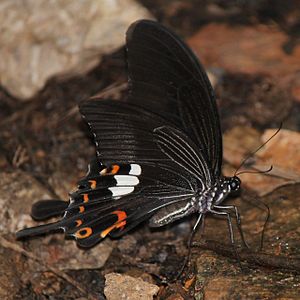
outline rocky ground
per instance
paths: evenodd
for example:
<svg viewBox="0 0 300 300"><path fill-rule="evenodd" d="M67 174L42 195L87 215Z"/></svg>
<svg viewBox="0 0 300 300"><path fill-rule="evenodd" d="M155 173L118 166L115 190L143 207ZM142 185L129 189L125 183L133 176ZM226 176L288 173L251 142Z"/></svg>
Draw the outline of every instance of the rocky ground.
<svg viewBox="0 0 300 300"><path fill-rule="evenodd" d="M0 299L106 299L153 299L261 299L299 299L300 291L300 79L300 1L261 1L185 1L139 0L139 4L148 9L149 13L184 37L209 71L217 93L224 139L224 173L230 175L240 164L244 157L268 139L282 123L282 130L248 162L257 169L265 170L272 164L274 169L268 174L242 174L243 192L237 197L227 201L239 207L246 239L251 250L242 248L238 232L235 232L242 269L229 242L228 231L225 220L207 217L204 233L195 235L191 260L180 279L172 281L187 254L186 244L194 218L157 230L150 230L145 223L121 239L115 240L107 239L97 246L87 251L78 248L73 241L65 239L61 233L24 241L15 241L15 230L36 224L29 216L31 204L38 200L50 198L68 199L68 192L76 189L76 181L85 174L88 162L95 156L95 149L88 129L82 120L77 108L79 102L95 94L116 99L126 98L126 67L123 48L106 53L99 64L87 73L49 79L45 87L26 101L14 97L4 88L0 88L0 202L2 206L0 228ZM267 212L264 203L270 208L270 217L264 230L263 249L259 249Z"/></svg>

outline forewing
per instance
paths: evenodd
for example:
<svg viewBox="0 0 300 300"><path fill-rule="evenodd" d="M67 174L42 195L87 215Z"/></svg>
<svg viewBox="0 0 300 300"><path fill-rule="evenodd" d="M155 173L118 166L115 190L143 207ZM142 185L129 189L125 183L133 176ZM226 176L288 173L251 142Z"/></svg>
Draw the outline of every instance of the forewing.
<svg viewBox="0 0 300 300"><path fill-rule="evenodd" d="M130 93L128 101L162 116L184 131L201 150L216 177L220 176L222 160L222 140L218 113L214 93L205 71L194 54L180 38L158 23L146 19L132 24L128 30L126 43L129 74Z"/></svg>
<svg viewBox="0 0 300 300"><path fill-rule="evenodd" d="M189 161L179 163L166 155L161 149L157 142L153 130L169 123L162 117L161 117L140 107L118 101L98 100L100 101L87 101L81 104L80 110L84 118L89 125L94 135L99 159L104 165L121 164L136 164L142 167L147 165L154 167L156 172L162 174L161 177L165 178L166 172L173 173L176 179L184 178L184 181L190 182L194 187L193 189L203 189L206 182L210 179L208 174L202 169L198 170L197 176L191 170L197 168L197 165L191 167L191 162ZM194 157L194 161L197 162L197 154L195 150L194 152L189 154L189 157ZM180 147L187 147L189 142L187 138Z"/></svg>
<svg viewBox="0 0 300 300"><path fill-rule="evenodd" d="M113 163L127 163L157 161L166 161L166 159L153 141L153 137L152 133L153 129L167 122L141 108L126 104L119 101L103 100L97 101L85 101L80 106L80 111L83 117L89 125L94 136L97 149L97 153L100 161L105 165L109 165Z"/></svg>

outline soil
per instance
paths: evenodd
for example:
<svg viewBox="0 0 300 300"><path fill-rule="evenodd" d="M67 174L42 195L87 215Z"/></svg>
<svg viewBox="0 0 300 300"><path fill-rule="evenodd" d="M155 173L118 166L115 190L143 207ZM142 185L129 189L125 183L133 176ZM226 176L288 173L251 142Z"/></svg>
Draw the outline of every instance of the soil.
<svg viewBox="0 0 300 300"><path fill-rule="evenodd" d="M6 220L1 226L0 293L7 299L104 299L105 274L115 272L140 277L161 287L156 299L300 299L300 184L295 183L282 186L262 197L250 189L244 189L241 195L228 201L239 207L246 239L251 249L244 249L236 230L238 258L230 244L226 221L210 217L206 221L204 234L196 233L190 262L180 278L174 281L180 266L188 254L187 241L195 218L190 218L161 229L150 230L145 222L118 241L107 239L104 250L108 257L104 265L90 261L85 265L76 258L76 252L84 250L77 248L71 253L68 247L75 247L60 234L19 242L15 240L13 226L9 229ZM7 182L1 189L6 198L22 201L22 207L27 206L29 211L32 203L40 199L32 199L32 195L36 190L55 199L68 199L68 192L74 189L78 180L85 175L88 163L95 155L95 148L88 128L81 118L77 108L78 103L96 94L103 93L109 98L120 99L126 96L126 74L125 53L123 49L106 56L100 65L86 75L66 80L51 79L44 89L29 102L19 102L0 88L0 167L3 174L10 174L13 182ZM286 130L300 131L300 102L293 84L299 75L300 65L298 71L283 77L258 72L249 74L222 69L216 89L223 133L240 126L247 126L254 129L261 135L265 129L278 127L281 122ZM140 0L160 22L168 26L185 38L191 38L208 24L221 23L234 28L238 26L276 26L286 37L286 42L281 46L285 55L293 55L300 43L299 1L250 1ZM260 251L261 235L267 213L264 203L269 207L271 214L264 233L264 247ZM19 203L10 200L12 207L6 207L8 220ZM56 257L75 256L71 267Z"/></svg>

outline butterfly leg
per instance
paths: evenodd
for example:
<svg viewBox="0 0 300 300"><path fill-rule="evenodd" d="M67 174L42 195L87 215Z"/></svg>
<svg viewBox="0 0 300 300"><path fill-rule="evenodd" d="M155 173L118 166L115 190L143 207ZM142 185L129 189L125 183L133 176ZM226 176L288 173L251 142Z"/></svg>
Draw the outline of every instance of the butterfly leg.
<svg viewBox="0 0 300 300"><path fill-rule="evenodd" d="M233 248L236 255L237 260L239 265L242 270L243 268L241 264L240 257L237 250L235 241L233 228L232 223L231 216L229 212L223 211L210 210L211 213L222 216L226 216L227 218L227 222L230 235L230 238L231 244Z"/></svg>
<svg viewBox="0 0 300 300"><path fill-rule="evenodd" d="M261 251L263 247L264 236L266 228L266 226L270 217L270 209L268 205L262 201L258 199L254 198L256 201L260 203L266 208L267 214L265 218L265 220L262 231L261 232L260 246L258 250L259 251Z"/></svg>
<svg viewBox="0 0 300 300"><path fill-rule="evenodd" d="M188 244L188 254L185 259L183 264L179 272L175 278L176 281L182 274L186 266L190 260L191 254L191 247L195 233L199 224L201 223L202 225L204 218L204 214L200 214L197 219L194 225L191 233L189 237Z"/></svg>
<svg viewBox="0 0 300 300"><path fill-rule="evenodd" d="M236 222L237 222L237 226L240 234L243 245L245 247L249 249L251 249L250 248L244 237L244 234L242 229L241 218L237 207L233 205L228 205L230 206L215 206L213 207L217 209L228 210L234 210Z"/></svg>

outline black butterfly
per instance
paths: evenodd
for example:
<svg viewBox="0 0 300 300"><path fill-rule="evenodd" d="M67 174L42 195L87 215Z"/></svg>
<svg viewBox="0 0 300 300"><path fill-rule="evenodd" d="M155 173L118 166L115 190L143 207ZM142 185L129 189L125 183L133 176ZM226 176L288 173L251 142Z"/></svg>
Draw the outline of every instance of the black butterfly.
<svg viewBox="0 0 300 300"><path fill-rule="evenodd" d="M221 173L222 161L222 139L219 118L214 93L205 71L195 56L185 43L173 33L154 21L142 20L136 22L129 27L126 38L127 56L129 75L129 93L127 101L99 100L90 100L80 104L80 111L94 135L97 151L97 159L91 162L87 176L79 181L77 190L71 194L69 203L58 200L39 201L32 207L32 216L39 220L63 213L63 218L57 222L25 229L17 233L18 238L40 234L59 229L63 229L67 235L74 237L80 246L90 247L109 235L113 237L120 236L148 218L151 227L159 227L194 213L199 214L194 230L208 212L227 217L232 243L234 242L231 218L232 211L240 224L239 215L236 206L225 206L221 204L228 195L239 190L241 181L237 176L223 177Z"/></svg>

